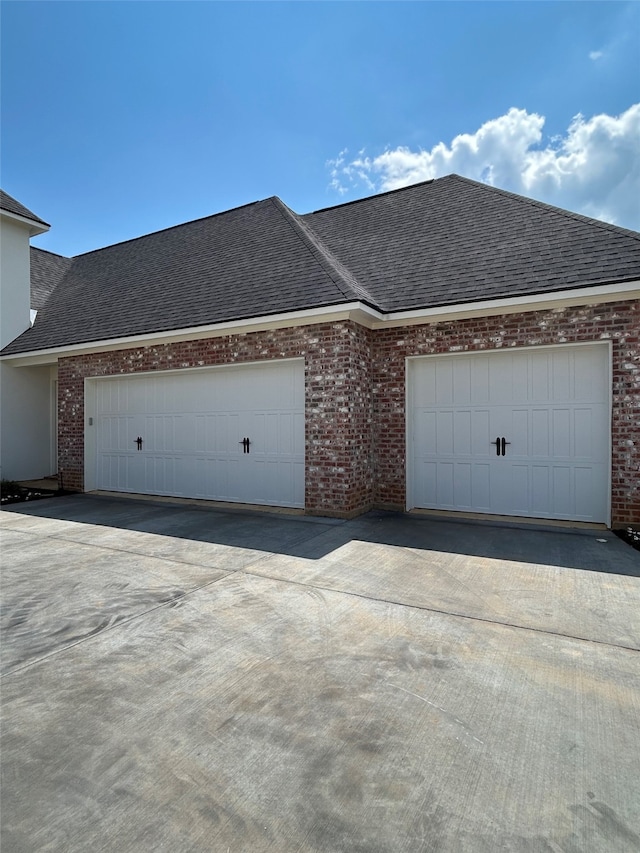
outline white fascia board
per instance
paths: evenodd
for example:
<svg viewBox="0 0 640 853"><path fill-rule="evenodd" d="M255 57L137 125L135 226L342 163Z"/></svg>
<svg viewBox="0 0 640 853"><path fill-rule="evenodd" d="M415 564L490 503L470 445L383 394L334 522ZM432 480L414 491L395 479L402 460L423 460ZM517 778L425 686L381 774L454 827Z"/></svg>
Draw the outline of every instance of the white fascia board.
<svg viewBox="0 0 640 853"><path fill-rule="evenodd" d="M385 314L360 302L356 302L229 322L85 343L0 357L16 366L27 366L56 363L59 358L86 353L101 352L239 334L346 320L351 320L372 330L411 325L421 325L477 317L503 315L583 305L640 299L640 279L631 282L585 287L548 293L481 301Z"/></svg>
<svg viewBox="0 0 640 853"><path fill-rule="evenodd" d="M54 363L61 358L85 353L102 352L146 346L151 346L183 341L190 341L236 334L247 334L253 332L309 325L353 319L364 324L368 315L372 310L358 302L346 304L271 315L202 326L167 331L77 344L67 347L59 347L23 353L0 356L2 360L10 361L14 366L29 366L47 363ZM378 312L374 312L377 318L383 316Z"/></svg>
<svg viewBox="0 0 640 853"><path fill-rule="evenodd" d="M50 226L33 220L18 214L2 209L0 213L2 216L28 226L30 237L32 237L46 232L50 230Z"/></svg>
<svg viewBox="0 0 640 853"><path fill-rule="evenodd" d="M630 282L579 288L548 293L481 301L385 314L380 321L374 323L372 329L440 322L484 316L502 315L607 302L625 301L640 298L640 279Z"/></svg>

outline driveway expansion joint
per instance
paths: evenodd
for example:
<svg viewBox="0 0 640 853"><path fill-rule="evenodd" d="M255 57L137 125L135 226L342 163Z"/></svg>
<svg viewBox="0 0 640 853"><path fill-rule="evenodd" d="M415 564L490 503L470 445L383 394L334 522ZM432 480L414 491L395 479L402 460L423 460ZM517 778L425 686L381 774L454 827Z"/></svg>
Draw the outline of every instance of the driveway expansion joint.
<svg viewBox="0 0 640 853"><path fill-rule="evenodd" d="M191 595L213 585L235 573L235 571L217 570L225 572L221 576L191 589L166 601L122 619L112 620L105 626L56 649L32 660L5 673L0 673L0 681L5 680L34 666L42 663L77 646L102 636L109 631L137 620L143 618L156 611L169 606L173 607Z"/></svg>
<svg viewBox="0 0 640 853"><path fill-rule="evenodd" d="M365 595L361 593L288 579L284 579L265 574L247 571L246 567L236 570L235 574L246 574L250 576L287 584L292 584L320 591L346 595L356 597L368 601L413 609L456 618L467 619L482 623L510 628L545 635L558 637L634 652L640 652L640 648L576 635L562 632L549 630L471 615L423 605Z"/></svg>

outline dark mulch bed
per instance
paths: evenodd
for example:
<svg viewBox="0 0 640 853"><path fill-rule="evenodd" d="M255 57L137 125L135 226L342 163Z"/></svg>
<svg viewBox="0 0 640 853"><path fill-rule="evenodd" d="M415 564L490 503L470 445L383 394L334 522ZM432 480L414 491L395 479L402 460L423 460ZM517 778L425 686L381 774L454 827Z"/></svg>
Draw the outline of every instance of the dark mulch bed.
<svg viewBox="0 0 640 853"><path fill-rule="evenodd" d="M614 531L621 539L640 552L640 528L635 528L629 527L627 528Z"/></svg>
<svg viewBox="0 0 640 853"><path fill-rule="evenodd" d="M17 483L12 481L2 481L0 485L0 504L3 506L10 504L23 502L58 496L68 493L61 489L51 490L24 487Z"/></svg>

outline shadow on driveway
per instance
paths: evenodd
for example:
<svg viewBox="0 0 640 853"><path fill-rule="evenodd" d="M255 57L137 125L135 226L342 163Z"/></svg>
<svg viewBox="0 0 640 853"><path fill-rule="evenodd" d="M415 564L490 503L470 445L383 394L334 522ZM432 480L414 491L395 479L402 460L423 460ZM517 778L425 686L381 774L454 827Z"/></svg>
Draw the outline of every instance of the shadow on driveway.
<svg viewBox="0 0 640 853"><path fill-rule="evenodd" d="M151 534L260 552L274 553L319 561L354 540L385 545L498 560L529 563L640 577L640 554L610 532L571 528L534 528L501 522L455 521L374 510L350 521L273 513L116 498L99 495L74 495L30 504L11 505L3 511L37 518ZM82 531L67 531L74 538L82 540ZM22 529L29 529L28 519L17 522ZM93 527L90 541L98 541Z"/></svg>

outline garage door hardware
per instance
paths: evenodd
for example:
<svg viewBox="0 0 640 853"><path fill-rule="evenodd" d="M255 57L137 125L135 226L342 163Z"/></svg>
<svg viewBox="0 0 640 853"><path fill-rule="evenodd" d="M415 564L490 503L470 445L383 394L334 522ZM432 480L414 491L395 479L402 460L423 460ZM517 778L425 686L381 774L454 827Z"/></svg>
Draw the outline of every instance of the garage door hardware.
<svg viewBox="0 0 640 853"><path fill-rule="evenodd" d="M250 453L250 445L251 443L249 438L245 437L238 443L243 445L243 453L247 453L246 454Z"/></svg>
<svg viewBox="0 0 640 853"><path fill-rule="evenodd" d="M142 437L138 436L135 440L135 442L137 445L137 449L139 452L142 448L143 441Z"/></svg>
<svg viewBox="0 0 640 853"><path fill-rule="evenodd" d="M496 445L496 456L506 456L506 446L512 443L507 441L504 437L497 437L495 441L490 443Z"/></svg>

